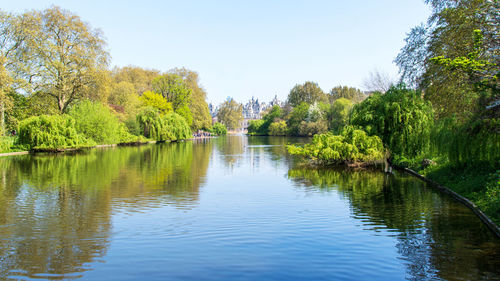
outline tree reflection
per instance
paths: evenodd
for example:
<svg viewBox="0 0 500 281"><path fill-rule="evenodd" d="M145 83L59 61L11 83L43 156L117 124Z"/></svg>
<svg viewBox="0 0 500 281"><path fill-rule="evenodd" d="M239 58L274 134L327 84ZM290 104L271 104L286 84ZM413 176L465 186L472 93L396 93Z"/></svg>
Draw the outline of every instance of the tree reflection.
<svg viewBox="0 0 500 281"><path fill-rule="evenodd" d="M431 190L422 182L412 177L401 175L393 176L377 171L352 171L331 169L294 168L289 170L288 177L306 188L328 191L333 188L350 201L353 217L362 221L364 227L377 232L386 230L396 236L398 242L396 247L406 265L407 279L416 280L423 280L439 278L448 279L460 276L467 280L479 280L498 275L500 271L500 248L497 239L469 209L444 195ZM478 265L472 270L470 264Z"/></svg>
<svg viewBox="0 0 500 281"><path fill-rule="evenodd" d="M112 212L118 207L127 207L127 212L167 204L182 208L190 208L198 202L200 186L204 183L212 149L212 143L198 144L189 141L181 143L95 150L73 155L26 156L0 159L0 280L10 276L20 276L54 278L78 277L78 272L86 271L85 264L103 256L109 244Z"/></svg>

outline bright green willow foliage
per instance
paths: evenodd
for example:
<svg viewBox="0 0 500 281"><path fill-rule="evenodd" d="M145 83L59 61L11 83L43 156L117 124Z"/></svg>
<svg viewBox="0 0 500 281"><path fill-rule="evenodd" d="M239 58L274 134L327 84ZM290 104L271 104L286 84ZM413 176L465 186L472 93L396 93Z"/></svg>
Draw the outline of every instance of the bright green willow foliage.
<svg viewBox="0 0 500 281"><path fill-rule="evenodd" d="M42 115L28 118L20 122L18 144L27 146L30 149L47 149L70 148L90 147L95 145L95 142L78 133L76 129L75 121L70 115Z"/></svg>
<svg viewBox="0 0 500 281"><path fill-rule="evenodd" d="M324 165L328 165L346 163L364 162L366 163L379 161L384 158L384 150L382 142L378 136L369 136L363 131L348 127L343 130L341 135L333 135L329 133L325 134L319 134L314 136L312 142L302 147L291 145L287 146L288 152L293 155L299 155L310 159Z"/></svg>
<svg viewBox="0 0 500 281"><path fill-rule="evenodd" d="M129 133L125 125L119 121L115 114L112 113L108 107L100 103L94 103L90 101L84 101L79 104L70 110L69 115L73 117L75 121L75 127L78 132L81 133L98 144L114 144L137 141L137 138Z"/></svg>
<svg viewBox="0 0 500 281"><path fill-rule="evenodd" d="M433 112L431 104L421 98L420 92L408 89L403 84L393 87L384 94L376 93L371 96L360 104L355 105L352 111L350 121L351 125L361 127L370 135L375 135L379 136L392 153L399 156L410 157L414 157L428 151L430 146L430 137L434 122L433 119Z"/></svg>
<svg viewBox="0 0 500 281"><path fill-rule="evenodd" d="M170 113L162 116L156 109L149 107L142 110L137 116L137 120L144 136L159 141L173 141L191 138L191 130L185 119L177 113Z"/></svg>
<svg viewBox="0 0 500 281"><path fill-rule="evenodd" d="M500 135L499 131L500 125L500 119L494 118L477 118L464 124L452 118L447 118L437 123L434 129L432 140L433 149L436 154L440 154L446 156L451 164L455 166L460 166L475 165L481 162L487 162L494 166L499 167L500 163Z"/></svg>

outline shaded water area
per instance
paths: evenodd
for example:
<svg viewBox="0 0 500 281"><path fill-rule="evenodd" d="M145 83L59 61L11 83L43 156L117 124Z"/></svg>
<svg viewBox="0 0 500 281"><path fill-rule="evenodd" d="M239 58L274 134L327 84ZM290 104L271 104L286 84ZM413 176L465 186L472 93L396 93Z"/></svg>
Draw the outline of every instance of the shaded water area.
<svg viewBox="0 0 500 281"><path fill-rule="evenodd" d="M435 191L419 180L406 174L387 175L378 170L362 171L305 168L288 156L283 144L308 141L288 138L232 136L200 141L130 147L99 149L72 155L28 155L0 159L0 279L63 279L80 278L90 280L279 280L471 280L500 279L500 242L469 209L445 195Z"/></svg>

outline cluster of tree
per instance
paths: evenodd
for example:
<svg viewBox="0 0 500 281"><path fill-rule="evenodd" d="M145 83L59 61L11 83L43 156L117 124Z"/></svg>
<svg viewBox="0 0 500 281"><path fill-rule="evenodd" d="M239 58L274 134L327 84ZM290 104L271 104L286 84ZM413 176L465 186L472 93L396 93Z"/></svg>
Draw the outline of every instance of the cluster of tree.
<svg viewBox="0 0 500 281"><path fill-rule="evenodd" d="M308 131L306 126L318 128L317 122L322 120L321 113L330 121L328 129L335 131L347 124L363 131L369 136L378 136L390 152L394 163L416 169L427 176L456 190L476 203L498 221L498 207L492 206L500 206L500 182L497 177L500 165L500 89L498 77L500 73L500 51L498 44L500 37L498 16L500 12L498 1L478 0L427 0L434 10L426 25L417 26L409 33L404 47L396 59L402 75L401 83L381 92L375 93L363 101L352 106L344 106L346 114L337 114L343 110L331 108L331 113L319 110L326 99L314 85L300 85L291 90L288 103L293 106L287 119L288 131L293 134L304 135L313 131ZM307 147L289 147L291 152L321 159L327 155L332 155L329 164L338 162L337 156L342 154L342 146L336 150L329 144L335 140L341 144L341 136L320 135ZM350 160L349 156L341 156L342 160Z"/></svg>
<svg viewBox="0 0 500 281"><path fill-rule="evenodd" d="M0 134L18 130L22 120L35 116L60 114L67 115L79 104L86 101L91 101L107 108L121 122L127 124L126 129L133 133L138 132L139 123L137 115L145 108L155 108L160 115L170 116L174 113L182 117L191 130L211 129L212 121L206 101L206 93L199 83L199 77L196 72L183 68L175 68L165 73L137 67L128 67L109 69L108 64L110 57L106 49L106 43L102 34L98 29L94 29L73 13L56 7L40 11L28 11L21 14L12 14L0 11ZM60 117L47 117L55 120ZM106 139L96 143L108 142ZM82 115L76 118L86 118Z"/></svg>
<svg viewBox="0 0 500 281"><path fill-rule="evenodd" d="M343 163L354 163L358 162L369 163L374 163L384 159L384 148L381 139L377 136L369 136L365 131L355 129L352 127L346 126L340 135L334 135L330 133L315 135L311 143L307 144L303 147L291 145L288 146L289 153L293 155L300 155L311 159L321 164L327 165Z"/></svg>
<svg viewBox="0 0 500 281"><path fill-rule="evenodd" d="M217 115L217 120L229 129L233 130L237 129L241 127L241 123L243 120L243 106L235 101L234 99L229 98L219 106L219 108Z"/></svg>
<svg viewBox="0 0 500 281"><path fill-rule="evenodd" d="M282 135L305 136L311 136L329 131L339 133L347 123L350 110L354 104L358 103L366 99L367 95L355 88L343 86L334 87L329 93L324 93L317 83L311 82L304 82L306 83L297 85L290 91L285 107L274 106L261 120L254 120L249 122L248 133L254 135Z"/></svg>

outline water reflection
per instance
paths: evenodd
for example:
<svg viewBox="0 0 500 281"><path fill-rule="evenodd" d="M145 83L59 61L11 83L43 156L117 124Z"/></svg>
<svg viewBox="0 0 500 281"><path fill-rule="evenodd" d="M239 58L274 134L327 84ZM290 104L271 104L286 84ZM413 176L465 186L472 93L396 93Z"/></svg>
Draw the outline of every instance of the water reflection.
<svg viewBox="0 0 500 281"><path fill-rule="evenodd" d="M89 269L84 265L104 256L109 245L112 213L121 210L129 212L168 204L180 208L191 208L197 204L200 186L204 184L212 147L211 143L203 145L197 145L192 142L181 143L95 150L73 155L62 155L26 156L0 159L1 176L0 185L0 278L23 276L54 279L80 277L78 273Z"/></svg>
<svg viewBox="0 0 500 281"><path fill-rule="evenodd" d="M285 144L309 141L305 139L229 136L224 138L156 145L95 150L73 155L24 156L0 159L0 279L22 277L57 279L95 276L99 279L114 274L119 278L146 272L160 281L181 272L181 279L217 278L231 280L236 278L253 280L264 279L258 277L300 277L314 276L328 280L332 277L380 276L386 273L393 277L404 271L407 279L494 279L500 276L500 243L467 208L434 191L415 178L403 175L390 176L377 171L353 171L333 169L316 169L301 167L286 154ZM371 244L380 241L383 249L378 249ZM106 261L106 266L99 267L99 261ZM384 250L383 255L378 255L377 250Z"/></svg>
<svg viewBox="0 0 500 281"><path fill-rule="evenodd" d="M500 245L497 238L472 213L469 209L448 197L433 190L414 178L403 174L395 176L385 174L378 171L352 171L329 169L296 168L289 170L288 177L310 192L327 192L335 190L344 198L349 200L353 217L360 221L362 228L383 235L395 236L397 240L396 248L406 267L407 279L414 280L426 280L438 278L455 279L459 276L465 280L478 280L494 278L500 274ZM471 269L471 264L478 265Z"/></svg>

